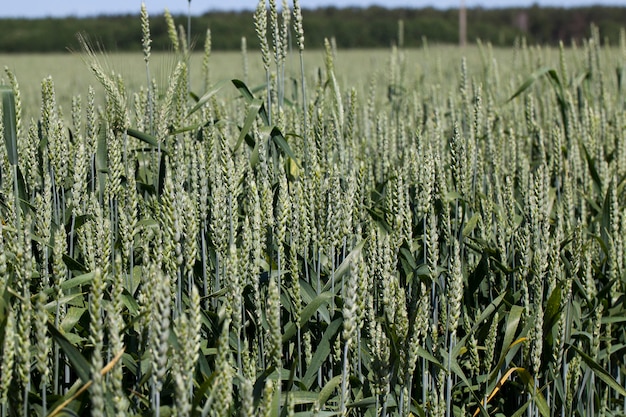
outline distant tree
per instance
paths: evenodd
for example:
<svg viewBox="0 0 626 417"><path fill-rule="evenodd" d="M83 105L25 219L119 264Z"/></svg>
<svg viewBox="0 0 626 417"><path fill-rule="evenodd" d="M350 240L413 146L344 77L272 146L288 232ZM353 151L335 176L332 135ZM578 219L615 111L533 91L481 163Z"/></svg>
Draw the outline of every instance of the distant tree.
<svg viewBox="0 0 626 417"><path fill-rule="evenodd" d="M335 37L339 48L356 48L387 47L396 41L398 19L404 21L404 43L408 48L420 45L424 37L435 43L458 43L464 39L459 29L462 20L458 9L388 9L383 7L347 8L326 7L313 10L304 10L304 27L309 48L323 48L324 37ZM467 42L473 42L477 39L501 46L512 45L516 38L526 37L529 43L557 45L560 40L568 43L572 40L579 41L589 36L591 23L599 27L601 35L616 45L619 39L619 32L626 22L626 7L545 8L535 5L528 8L494 9L467 8ZM73 17L61 19L1 19L0 52L56 52L79 48L76 36L80 31L109 51L127 51L140 49L141 30L138 16L126 15L79 19ZM198 49L202 47L206 29L211 28L213 50L239 50L242 36L246 36L250 50L258 47L251 12L209 12L192 18L192 41ZM165 20L154 15L151 19L151 31L154 51L170 49ZM187 25L186 16L175 16L176 23Z"/></svg>

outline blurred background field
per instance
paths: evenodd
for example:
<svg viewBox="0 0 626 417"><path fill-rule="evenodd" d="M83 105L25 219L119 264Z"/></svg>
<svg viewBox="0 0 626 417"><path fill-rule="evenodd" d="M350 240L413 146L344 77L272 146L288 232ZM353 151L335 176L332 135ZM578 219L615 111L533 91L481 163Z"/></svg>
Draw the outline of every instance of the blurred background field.
<svg viewBox="0 0 626 417"><path fill-rule="evenodd" d="M427 46L418 48L402 48L403 73L415 89L432 88L457 78L461 59L465 58L471 67L485 66L488 60L495 60L500 73L506 76L509 85L500 98L504 99L514 86L512 81L520 81L540 65L557 66L559 61L558 47L531 48L536 52L529 55L526 69L512 66L515 49L473 45L462 48L452 45ZM20 84L26 120L32 117L37 117L41 101L41 82L49 75L55 84L58 103L62 109L69 109L73 96L86 94L89 86L95 87L99 100L104 97L102 87L85 64L85 55L81 52L0 54L0 68L6 67L15 73ZM373 80L379 87L387 76L392 53L391 47L370 49L340 49L335 51L335 66L339 83L346 88L353 88L366 96ZM224 80L240 79L252 88L260 88L265 81L260 51L250 50L245 54L240 51L215 51L210 54L210 75L213 82ZM125 52L103 52L98 58L104 68L122 76L129 91L136 91L145 86L145 65L141 53ZM168 52L152 53L153 78L164 89L176 63L174 55ZM324 66L324 50L306 50L304 54L307 85L314 87ZM298 94L299 62L296 54L289 54L286 62L287 86L287 98L294 98ZM190 60L191 91L199 95L203 94L202 67L202 53L193 53ZM619 48L606 48L601 51L605 60L614 61ZM224 88L221 97L236 97L237 91L233 88ZM381 102L386 100L386 93L382 90L376 96ZM574 50L566 50L565 54L576 62ZM582 67L585 61L579 58L577 63ZM512 79L507 73L516 74Z"/></svg>

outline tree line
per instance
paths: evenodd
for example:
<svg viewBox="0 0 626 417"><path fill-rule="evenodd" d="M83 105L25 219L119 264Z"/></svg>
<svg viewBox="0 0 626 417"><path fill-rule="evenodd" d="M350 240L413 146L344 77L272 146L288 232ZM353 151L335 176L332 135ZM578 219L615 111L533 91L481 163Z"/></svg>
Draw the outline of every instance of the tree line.
<svg viewBox="0 0 626 417"><path fill-rule="evenodd" d="M432 8L412 9L389 9L380 7L358 8L342 8L329 7L303 11L307 49L323 48L324 37L334 37L339 48L363 48L386 47L397 42L399 21L403 22L404 47L419 47L425 39L432 43L457 43L459 38L458 27L458 9L441 10ZM626 21L626 7L544 8L535 6L528 8L485 9L479 8L468 9L468 40L473 41L479 39L497 46L509 46L524 36L529 43L557 45L560 40L567 43L588 37L591 25L595 24L608 42L617 44L621 27ZM141 25L138 15L120 15L83 18L0 19L0 52L55 52L80 49L76 35L83 32L95 43L110 52L139 50L141 46ZM211 29L213 50L234 50L240 48L241 38L246 37L248 48L257 48L258 42L252 22L252 12L209 12L191 19L192 36L195 49L202 49L207 28ZM167 50L169 46L166 22L163 16L151 16L151 31L154 50ZM176 23L186 25L187 16L175 16Z"/></svg>

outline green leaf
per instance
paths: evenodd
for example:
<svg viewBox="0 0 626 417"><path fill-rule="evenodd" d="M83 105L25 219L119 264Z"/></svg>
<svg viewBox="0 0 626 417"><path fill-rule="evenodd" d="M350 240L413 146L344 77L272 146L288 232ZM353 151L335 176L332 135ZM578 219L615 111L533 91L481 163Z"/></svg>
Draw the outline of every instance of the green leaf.
<svg viewBox="0 0 626 417"><path fill-rule="evenodd" d="M593 180L597 190L602 190L602 181L597 171L594 159L591 157L585 145L584 145L581 140L580 145L581 149L582 148L589 170L591 176Z"/></svg>
<svg viewBox="0 0 626 417"><path fill-rule="evenodd" d="M18 162L17 141L16 113L15 102L15 98L13 90L10 86L1 85L0 88L0 93L2 100L2 109L5 145L8 159L10 164L16 166Z"/></svg>
<svg viewBox="0 0 626 417"><path fill-rule="evenodd" d="M157 195L161 196L163 192L163 188L165 183L166 167L166 155L162 152L159 163L158 175L156 179L155 189L157 190Z"/></svg>
<svg viewBox="0 0 626 417"><path fill-rule="evenodd" d="M548 73L551 69L547 67L544 67L539 69L530 75L518 89L507 101L508 103L524 92L529 88L541 77Z"/></svg>
<svg viewBox="0 0 626 417"><path fill-rule="evenodd" d="M622 396L626 397L626 389L622 386L601 366L592 358L582 351L575 346L571 345L569 346L576 351L591 370L603 381L611 388L615 391Z"/></svg>
<svg viewBox="0 0 626 417"><path fill-rule="evenodd" d="M256 99L253 94L246 85L243 81L235 79L231 80L233 84L239 91L242 96L246 102L250 103ZM264 103L259 110L259 114L265 125L269 127L269 117L265 108Z"/></svg>
<svg viewBox="0 0 626 417"><path fill-rule="evenodd" d="M65 316L60 324L61 329L67 333L69 333L87 310L87 308L83 307L70 307L65 315Z"/></svg>
<svg viewBox="0 0 626 417"><path fill-rule="evenodd" d="M310 302L306 306L301 312L300 317L300 327L303 327L314 314L318 311L319 307L323 305L328 303L334 296L334 294L328 291L327 291L320 294ZM283 335L283 343L287 341L296 334L297 329L295 324L291 322L287 325Z"/></svg>
<svg viewBox="0 0 626 417"><path fill-rule="evenodd" d="M548 78L555 88L559 90L558 93L562 93L560 94L562 97L563 90L563 86L556 70L552 69L551 69L547 71L547 74Z"/></svg>
<svg viewBox="0 0 626 417"><path fill-rule="evenodd" d="M418 346L416 352L418 357L420 357L424 359L438 367L440 369L445 371L446 369L432 354L420 346Z"/></svg>
<svg viewBox="0 0 626 417"><path fill-rule="evenodd" d="M626 316L606 316L601 318L601 323L604 324L610 324L621 323L626 322Z"/></svg>
<svg viewBox="0 0 626 417"><path fill-rule="evenodd" d="M299 168L301 167L294 152L293 151L278 128L274 127L271 133L271 138L276 145L288 156L294 161Z"/></svg>
<svg viewBox="0 0 626 417"><path fill-rule="evenodd" d="M476 213L475 213L466 224L462 232L463 236L469 236L475 228L480 218L480 214Z"/></svg>
<svg viewBox="0 0 626 417"><path fill-rule="evenodd" d="M265 385L266 381L272 373L273 374L276 370L275 366L272 365L264 370L257 378L254 384L253 390L254 402L257 406L263 396L263 392Z"/></svg>
<svg viewBox="0 0 626 417"><path fill-rule="evenodd" d="M192 114L198 110L212 97L226 84L226 80L222 80L216 84L200 98L197 101L196 105L188 112L188 116Z"/></svg>
<svg viewBox="0 0 626 417"><path fill-rule="evenodd" d="M140 313L138 312L140 311L140 307L138 303L134 297L126 289L123 291L122 298L123 302L126 307L133 317Z"/></svg>
<svg viewBox="0 0 626 417"><path fill-rule="evenodd" d="M446 203L450 203L454 201L462 199L462 198L461 194L455 191L448 191L443 197L443 201Z"/></svg>
<svg viewBox="0 0 626 417"><path fill-rule="evenodd" d="M469 333L469 334L473 334L483 323L486 320L498 309L507 294L508 293L504 292L491 302L482 312L475 322ZM465 346L468 335L466 335L459 341L452 351L452 358L454 362L456 359L459 355L461 351Z"/></svg>
<svg viewBox="0 0 626 417"><path fill-rule="evenodd" d="M621 93L623 90L623 81L626 80L626 67L621 65L616 68L616 74L618 91Z"/></svg>
<svg viewBox="0 0 626 417"><path fill-rule="evenodd" d="M470 271L467 277L467 284L464 291L464 298L467 300L471 300L474 295L479 292L481 287L489 275L490 270L489 255L489 248L483 245L483 242L479 242L474 239L469 238L470 242L475 241L479 244L475 246L471 243L467 244L478 252L482 253L476 266L472 271Z"/></svg>
<svg viewBox="0 0 626 417"><path fill-rule="evenodd" d="M21 169L18 165L16 168L17 182L17 186L18 198L21 206L24 212L30 210L35 211L34 207L29 200L29 197L26 192L26 186L23 174Z"/></svg>
<svg viewBox="0 0 626 417"><path fill-rule="evenodd" d="M281 390L275 388L274 391L271 405L270 409L270 413L269 417L279 417L280 403L280 398ZM279 375L277 383L281 385L280 377Z"/></svg>
<svg viewBox="0 0 626 417"><path fill-rule="evenodd" d="M452 356L450 365L450 370L460 378L462 382L466 385L470 392L472 396L478 405L480 411L483 415L487 417L489 416L482 403L482 399L478 397L470 382L465 375L463 371L456 360L457 359Z"/></svg>
<svg viewBox="0 0 626 417"><path fill-rule="evenodd" d="M107 130L106 125L102 124L99 130L97 139L96 160L95 158L96 165L96 169L101 173L108 173L108 153L107 134Z"/></svg>
<svg viewBox="0 0 626 417"><path fill-rule="evenodd" d="M482 311L481 315L477 318L475 323L472 328L472 332L476 331L479 326L497 310L507 294L508 293L504 292L495 299Z"/></svg>
<svg viewBox="0 0 626 417"><path fill-rule="evenodd" d="M315 392L303 391L299 391L291 390L287 395L290 395L294 405L299 406L297 405L313 404L318 399L320 394ZM286 397L287 393L284 394Z"/></svg>
<svg viewBox="0 0 626 417"><path fill-rule="evenodd" d="M319 393L318 402L319 406L322 407L341 383L342 379L342 375L337 375L329 381Z"/></svg>
<svg viewBox="0 0 626 417"><path fill-rule="evenodd" d="M63 260L68 269L72 271L87 271L87 270L86 266L81 263L68 255L63 253L62 258Z"/></svg>
<svg viewBox="0 0 626 417"><path fill-rule="evenodd" d="M193 408L194 410L199 408L201 403L205 400L205 397L210 390L213 385L213 382L215 378L216 374L212 373L209 377L204 379L204 380L200 386L194 389Z"/></svg>
<svg viewBox="0 0 626 417"><path fill-rule="evenodd" d="M587 80L591 78L591 73L588 71L580 74L576 77L571 80L571 86L574 87L579 87L583 82L583 81Z"/></svg>
<svg viewBox="0 0 626 417"><path fill-rule="evenodd" d="M247 102L251 102L255 99L254 95L243 81L236 79L232 79L231 81L233 84L239 91L241 95Z"/></svg>
<svg viewBox="0 0 626 417"><path fill-rule="evenodd" d="M483 415L488 416L488 414L482 404L482 399L478 397L464 373L457 360L462 350L466 348L466 343L469 336L467 335L462 338L452 350L449 363L446 364L452 372L455 373L468 388L476 401L480 410ZM487 319L498 309L507 293L504 292L490 303L482 312L475 322L469 334L473 334L483 323Z"/></svg>
<svg viewBox="0 0 626 417"><path fill-rule="evenodd" d="M504 333L503 344L502 343L503 348L500 353L500 357L498 361L498 365L493 370L498 370L502 365L508 352L509 351L514 340L516 335L518 326L524 311L524 307L513 305L507 317L506 325Z"/></svg>
<svg viewBox="0 0 626 417"><path fill-rule="evenodd" d="M400 255L402 255L402 260L406 261L411 270L415 270L418 268L417 263L413 254L410 250L405 247L401 247L400 250Z"/></svg>
<svg viewBox="0 0 626 417"><path fill-rule="evenodd" d="M90 379L91 368L89 363L82 355L78 349L72 345L69 341L52 323L48 322L48 330L52 337L64 352L74 371L84 383L88 382Z"/></svg>
<svg viewBox="0 0 626 417"><path fill-rule="evenodd" d="M376 397L372 396L347 404L347 408L370 408L376 405L376 401L377 401Z"/></svg>
<svg viewBox="0 0 626 417"><path fill-rule="evenodd" d="M259 112L263 105L263 101L259 99L255 99L250 102L247 115L242 128L241 129L237 142L233 150L235 152L237 151L243 142L244 139L248 134L254 123Z"/></svg>
<svg viewBox="0 0 626 417"><path fill-rule="evenodd" d="M267 128L261 128L259 133L261 137L261 139L257 140L250 155L249 159L251 168L255 168L259 161L259 151L261 143L261 141L265 135L263 130Z"/></svg>
<svg viewBox="0 0 626 417"><path fill-rule="evenodd" d="M107 127L102 123L98 132L95 163L99 189L99 199L101 203L104 198L105 188L108 170L108 156L107 133Z"/></svg>
<svg viewBox="0 0 626 417"><path fill-rule="evenodd" d="M543 329L544 339L546 338L548 334L551 330L554 325L558 321L561 308L561 302L562 294L561 287L557 285L552 292L548 300L544 314L544 325Z"/></svg>
<svg viewBox="0 0 626 417"><path fill-rule="evenodd" d="M312 359L302 380L302 381L309 390L314 382L315 382L317 373L320 372L321 367L325 363L331 352L331 339L334 338L338 331L341 327L343 322L343 318L339 318L330 323L323 335L322 339L316 347L316 349Z"/></svg>
<svg viewBox="0 0 626 417"><path fill-rule="evenodd" d="M70 279L62 282L60 286L62 290L67 291L82 285L89 283L93 280L94 272L90 272Z"/></svg>
<svg viewBox="0 0 626 417"><path fill-rule="evenodd" d="M354 258L358 256L365 244L366 240L361 240L344 259L341 264L337 268L334 273L335 281L335 285L337 285L341 278L348 272L352 262ZM332 284L329 280L324 287L324 291L331 290Z"/></svg>
<svg viewBox="0 0 626 417"><path fill-rule="evenodd" d="M612 191L614 184L612 180L608 186L604 200L602 211L602 216L600 222L600 236L607 246L609 246L612 239L609 235L611 228L611 224L616 221L618 221L614 218L613 210L611 209L612 203L611 199Z"/></svg>
<svg viewBox="0 0 626 417"><path fill-rule="evenodd" d="M83 303L83 294L79 292L76 293L63 295L62 297L58 298L50 298L50 301L43 307L49 312L55 312L58 306L69 304L74 300L81 299L76 303ZM47 294L52 294L52 291L47 290L43 291ZM56 291L53 295L56 296Z"/></svg>
<svg viewBox="0 0 626 417"><path fill-rule="evenodd" d="M127 128L127 134L155 148L159 148L159 143L158 139L151 135L132 128ZM167 152L161 143L161 151L167 154Z"/></svg>
<svg viewBox="0 0 626 417"><path fill-rule="evenodd" d="M545 398L538 389L537 390L534 384L534 379L530 373L526 369L522 368L517 368L516 372L521 378L524 382L528 390L531 394L537 408L543 417L551 417L550 409Z"/></svg>

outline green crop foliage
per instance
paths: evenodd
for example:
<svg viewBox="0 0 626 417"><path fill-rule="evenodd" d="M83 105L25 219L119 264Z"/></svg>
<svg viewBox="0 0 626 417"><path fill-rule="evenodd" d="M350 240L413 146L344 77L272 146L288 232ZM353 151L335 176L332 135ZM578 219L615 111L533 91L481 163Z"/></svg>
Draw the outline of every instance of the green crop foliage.
<svg viewBox="0 0 626 417"><path fill-rule="evenodd" d="M602 46L598 31L576 49L531 47L521 41L514 49L430 47L364 53L338 50L330 38L324 52L306 51L298 2L293 16L262 0L254 18L262 50L256 58L245 49L225 67L206 41L203 58L189 54L186 31L170 31L179 48L167 56L150 54L148 13L142 13L144 53L136 67L111 70L128 57L95 53L85 39L79 65L66 65L81 92L60 89L52 77L34 79L7 68L1 81L0 176L0 416L63 415L250 416L434 416L499 415L556 416L623 415L625 404L625 204L626 153L623 86L626 41L620 49ZM299 50L293 53L288 40L295 39Z"/></svg>

